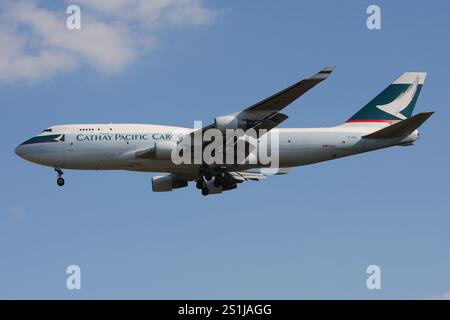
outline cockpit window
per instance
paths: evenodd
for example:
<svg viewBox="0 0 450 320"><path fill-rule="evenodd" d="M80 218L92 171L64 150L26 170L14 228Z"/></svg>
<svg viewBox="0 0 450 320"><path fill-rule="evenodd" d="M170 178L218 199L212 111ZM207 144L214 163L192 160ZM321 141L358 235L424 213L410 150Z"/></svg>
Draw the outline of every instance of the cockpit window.
<svg viewBox="0 0 450 320"><path fill-rule="evenodd" d="M47 132L52 132L52 129L46 129L42 131L42 133Z"/></svg>

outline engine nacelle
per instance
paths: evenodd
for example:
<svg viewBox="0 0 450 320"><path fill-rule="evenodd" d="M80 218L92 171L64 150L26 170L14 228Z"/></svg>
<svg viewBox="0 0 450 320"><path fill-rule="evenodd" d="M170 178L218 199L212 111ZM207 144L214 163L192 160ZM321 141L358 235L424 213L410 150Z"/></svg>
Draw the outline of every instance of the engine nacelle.
<svg viewBox="0 0 450 320"><path fill-rule="evenodd" d="M188 185L188 181L183 179L180 179L175 176L171 174L167 174L169 175L158 176L152 177L152 191L155 192L166 192L171 191L174 189L185 187Z"/></svg>
<svg viewBox="0 0 450 320"><path fill-rule="evenodd" d="M154 149L154 159L161 160L170 160L171 158L172 150L176 148L178 142L174 141L156 141Z"/></svg>
<svg viewBox="0 0 450 320"><path fill-rule="evenodd" d="M239 127L239 118L235 116L229 115L225 116L220 116L215 118L215 127L221 131L223 131L223 132L227 129L238 129Z"/></svg>

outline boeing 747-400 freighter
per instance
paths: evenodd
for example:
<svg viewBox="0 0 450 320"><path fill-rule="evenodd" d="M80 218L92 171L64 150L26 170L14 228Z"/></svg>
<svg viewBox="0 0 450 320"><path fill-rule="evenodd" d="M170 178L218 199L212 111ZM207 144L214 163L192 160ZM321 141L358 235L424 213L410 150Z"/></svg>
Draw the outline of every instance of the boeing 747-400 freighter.
<svg viewBox="0 0 450 320"><path fill-rule="evenodd" d="M19 145L15 150L16 154L25 159L38 164L54 168L57 173L57 185L64 186L63 169L96 170L129 170L147 172L161 172L165 174L151 178L153 191L161 192L186 187L189 181L195 181L203 195L219 193L236 188L238 184L247 180L261 180L269 175L287 173L290 168L321 162L388 147L412 145L419 137L418 127L431 116L433 112L425 112L412 115L426 76L425 72L407 72L403 74L343 124L334 127L318 128L276 128L289 117L281 111L295 100L328 77L335 67L327 67L311 77L303 80L239 112L216 117L211 125L194 129L169 126L142 124L76 124L51 126ZM270 161L262 161L265 153ZM218 134L224 134L220 140Z"/></svg>

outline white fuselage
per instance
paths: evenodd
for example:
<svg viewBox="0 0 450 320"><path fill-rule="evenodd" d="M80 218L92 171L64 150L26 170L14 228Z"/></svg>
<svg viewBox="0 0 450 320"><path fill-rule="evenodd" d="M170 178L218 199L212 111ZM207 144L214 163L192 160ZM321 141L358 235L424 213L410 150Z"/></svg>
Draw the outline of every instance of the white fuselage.
<svg viewBox="0 0 450 320"><path fill-rule="evenodd" d="M16 148L16 153L29 161L54 168L92 170L129 170L151 172L165 172L182 174L194 179L198 172L198 165L192 165L186 164L176 165L170 160L163 160L141 159L136 157L136 152L150 148L159 140L177 140L179 137L190 133L193 129L169 126L130 124L93 124L91 125L63 125L51 127L40 134L26 141ZM279 140L279 167L289 167L300 166L333 159L396 145L408 145L418 138L417 130L407 137L388 139L367 139L361 137L382 128L386 124L346 124L340 126L325 128L286 128L274 129L270 132L278 134ZM241 168L256 167L246 165Z"/></svg>

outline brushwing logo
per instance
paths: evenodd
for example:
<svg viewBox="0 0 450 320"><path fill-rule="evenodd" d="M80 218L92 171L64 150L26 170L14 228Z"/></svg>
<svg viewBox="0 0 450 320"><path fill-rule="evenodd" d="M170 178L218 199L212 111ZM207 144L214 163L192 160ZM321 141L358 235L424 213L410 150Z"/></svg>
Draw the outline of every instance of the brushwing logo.
<svg viewBox="0 0 450 320"><path fill-rule="evenodd" d="M65 135L63 134L59 136L54 139L56 141L61 142L65 141Z"/></svg>
<svg viewBox="0 0 450 320"><path fill-rule="evenodd" d="M383 105L377 105L376 107L381 110L398 118L403 120L407 118L401 112L410 104L414 97L416 93L418 87L419 81L419 77L416 77L413 83L408 86L407 90L406 90L390 103Z"/></svg>

